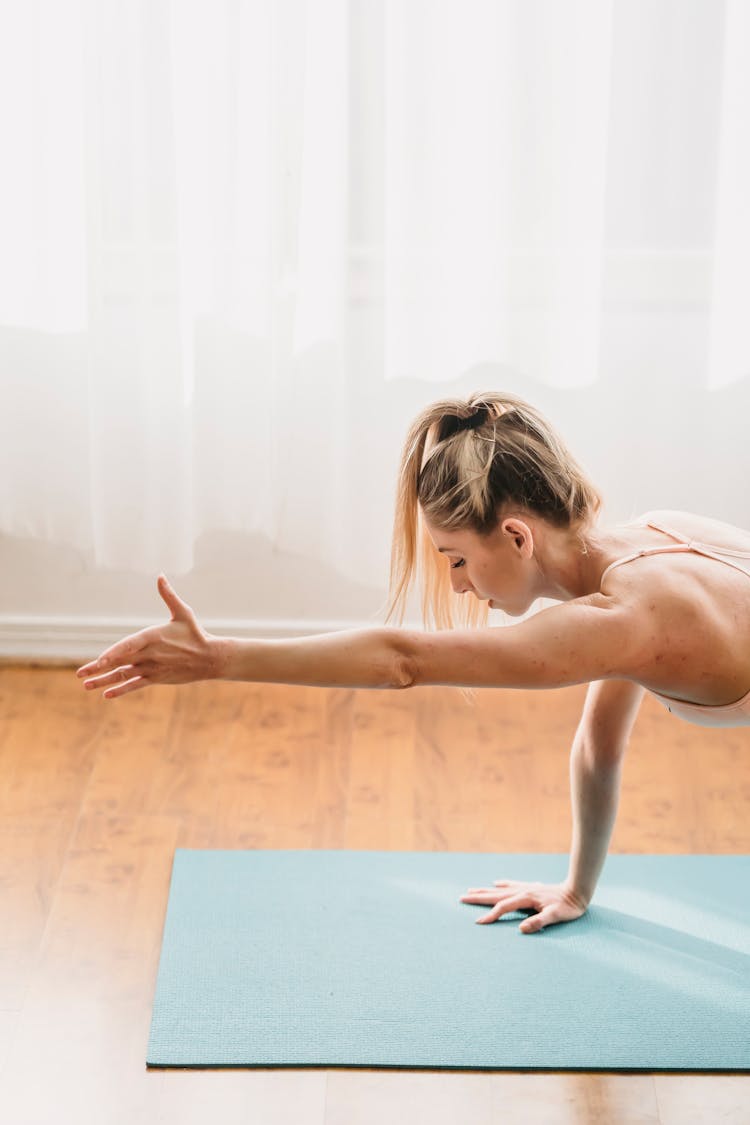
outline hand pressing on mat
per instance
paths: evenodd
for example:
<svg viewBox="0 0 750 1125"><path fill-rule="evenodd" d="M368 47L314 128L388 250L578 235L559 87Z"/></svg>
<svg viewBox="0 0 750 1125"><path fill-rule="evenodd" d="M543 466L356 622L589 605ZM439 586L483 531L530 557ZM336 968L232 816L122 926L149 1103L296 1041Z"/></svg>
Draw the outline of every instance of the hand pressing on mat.
<svg viewBox="0 0 750 1125"><path fill-rule="evenodd" d="M533 910L537 912L523 921L518 928L524 933L533 933L553 924L577 919L585 913L589 904L566 884L549 884L512 881L496 881L493 888L471 888L459 900L465 903L494 906L491 911L476 920L477 924L495 923L502 915L516 911Z"/></svg>
<svg viewBox="0 0 750 1125"><path fill-rule="evenodd" d="M157 589L171 613L171 621L166 624L147 628L120 641L103 652L98 659L78 668L76 675L83 679L85 689L105 688L104 698L111 699L154 684L182 684L215 677L218 673L216 666L217 651L212 638L199 625L191 608L177 596L164 575L159 575Z"/></svg>

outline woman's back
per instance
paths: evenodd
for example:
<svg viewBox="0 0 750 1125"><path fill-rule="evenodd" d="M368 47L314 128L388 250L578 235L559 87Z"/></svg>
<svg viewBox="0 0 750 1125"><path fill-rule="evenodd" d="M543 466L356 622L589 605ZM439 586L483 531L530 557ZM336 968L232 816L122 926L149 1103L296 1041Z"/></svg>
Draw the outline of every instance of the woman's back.
<svg viewBox="0 0 750 1125"><path fill-rule="evenodd" d="M750 709L750 531L720 521L677 510L650 511L617 531L629 548L603 570L601 592L630 600L636 611L653 619L651 650L639 681L673 712L706 725L726 725L737 718L737 707Z"/></svg>

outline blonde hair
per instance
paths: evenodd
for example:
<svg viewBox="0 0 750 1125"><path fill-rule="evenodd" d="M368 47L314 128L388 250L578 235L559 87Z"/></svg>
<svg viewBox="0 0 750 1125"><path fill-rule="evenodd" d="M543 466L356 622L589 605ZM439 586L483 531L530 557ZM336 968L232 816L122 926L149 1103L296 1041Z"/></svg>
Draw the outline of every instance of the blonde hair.
<svg viewBox="0 0 750 1125"><path fill-rule="evenodd" d="M452 589L447 561L438 553L427 532L422 516L443 530L469 530L485 537L498 526L501 506L510 503L546 519L556 527L579 529L593 521L602 504L601 496L545 418L536 409L515 395L490 392L472 394L468 400L442 399L424 409L413 422L404 445L399 472L391 554L390 585L386 622L394 616L402 623L409 591L417 573L422 577L422 614L425 627L453 628L455 615L466 625L487 624L488 603L456 595Z"/></svg>

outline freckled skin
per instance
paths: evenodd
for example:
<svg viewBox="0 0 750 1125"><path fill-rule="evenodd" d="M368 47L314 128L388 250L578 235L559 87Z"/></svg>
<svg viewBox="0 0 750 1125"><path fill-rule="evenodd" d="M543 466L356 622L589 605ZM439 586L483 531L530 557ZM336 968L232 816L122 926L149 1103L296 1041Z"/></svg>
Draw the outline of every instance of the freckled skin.
<svg viewBox="0 0 750 1125"><path fill-rule="evenodd" d="M466 530L444 530L423 516L428 535L445 560L454 592L473 595L514 618L525 614L539 598L564 602L598 595L632 616L634 629L653 630L637 673L628 677L654 691L706 705L722 705L734 701L750 689L750 600L747 596L748 575L696 552L664 553L662 548L675 545L675 539L644 523L636 523L613 528L561 529L528 511L509 507L499 513L498 525L488 537ZM650 513L688 539L750 553L750 532L690 513ZM628 558L630 563L608 570L611 563Z"/></svg>

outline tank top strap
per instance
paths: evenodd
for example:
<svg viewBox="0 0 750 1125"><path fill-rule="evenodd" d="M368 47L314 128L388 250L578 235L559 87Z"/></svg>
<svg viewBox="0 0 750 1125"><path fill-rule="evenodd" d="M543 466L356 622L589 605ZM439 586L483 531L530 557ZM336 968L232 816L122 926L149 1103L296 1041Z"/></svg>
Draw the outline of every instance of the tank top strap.
<svg viewBox="0 0 750 1125"><path fill-rule="evenodd" d="M658 525L649 520L646 524L646 527L656 530L668 535L679 543L688 546L692 545L692 540L688 539L671 529L663 525Z"/></svg>
<svg viewBox="0 0 750 1125"><path fill-rule="evenodd" d="M641 549L628 555L614 561L606 567L600 578L600 584L609 572L616 567L630 562L642 557L658 554L671 553L683 553L693 549L691 544L683 543L675 543L667 545Z"/></svg>
<svg viewBox="0 0 750 1125"><path fill-rule="evenodd" d="M697 540L687 539L669 528L649 521L646 526L662 532L691 548L718 558L722 561L727 561L722 556L727 555L734 557L750 559L750 551L743 551L724 547L720 547Z"/></svg>
<svg viewBox="0 0 750 1125"><path fill-rule="evenodd" d="M750 560L750 551L745 552L726 548L720 548L691 539L687 539L671 529L649 521L646 526L666 534L677 541L667 545L641 549L614 561L605 569L600 578L600 585L611 569L630 562L638 558L655 554L674 553L693 551L729 565L750 577L750 569L742 566L725 555Z"/></svg>

